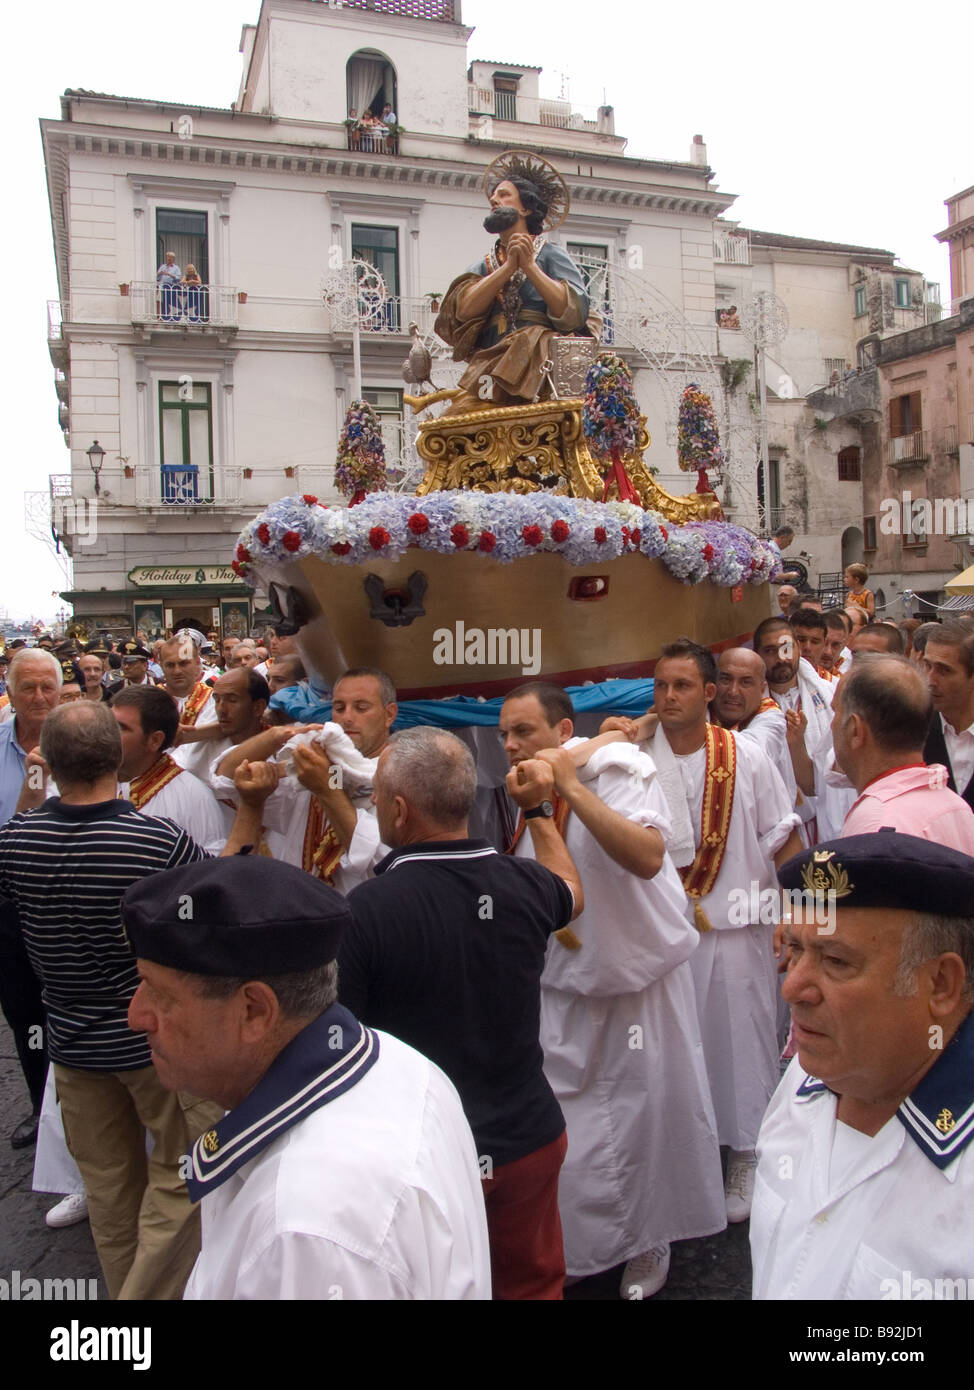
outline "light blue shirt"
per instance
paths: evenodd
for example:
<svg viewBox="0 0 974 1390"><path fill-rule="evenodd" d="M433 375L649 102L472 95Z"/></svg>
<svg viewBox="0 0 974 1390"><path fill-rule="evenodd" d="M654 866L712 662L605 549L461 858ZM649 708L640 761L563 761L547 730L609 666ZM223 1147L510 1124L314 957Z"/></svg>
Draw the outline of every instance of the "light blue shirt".
<svg viewBox="0 0 974 1390"><path fill-rule="evenodd" d="M15 734L15 716L0 725L0 825L5 825L13 816L23 783L26 771L26 754L17 741Z"/></svg>

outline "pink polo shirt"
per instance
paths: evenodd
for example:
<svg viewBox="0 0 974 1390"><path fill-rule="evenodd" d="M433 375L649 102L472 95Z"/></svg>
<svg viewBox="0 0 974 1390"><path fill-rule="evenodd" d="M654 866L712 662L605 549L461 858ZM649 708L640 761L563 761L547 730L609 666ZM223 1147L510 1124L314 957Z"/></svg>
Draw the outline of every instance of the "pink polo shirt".
<svg viewBox="0 0 974 1390"><path fill-rule="evenodd" d="M841 833L843 837L874 832L884 827L931 840L974 857L974 812L962 798L946 786L947 770L941 764L911 764L891 771L875 779L867 785L846 816Z"/></svg>

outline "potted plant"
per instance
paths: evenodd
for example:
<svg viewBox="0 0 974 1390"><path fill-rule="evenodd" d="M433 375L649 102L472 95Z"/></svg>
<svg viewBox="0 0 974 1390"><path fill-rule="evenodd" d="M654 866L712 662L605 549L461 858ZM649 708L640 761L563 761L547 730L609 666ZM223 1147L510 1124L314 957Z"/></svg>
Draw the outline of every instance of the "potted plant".
<svg viewBox="0 0 974 1390"><path fill-rule="evenodd" d="M248 296L246 291L238 291L238 304L246 304L247 302Z"/></svg>
<svg viewBox="0 0 974 1390"><path fill-rule="evenodd" d="M242 471L243 477L245 479L251 479L253 476L253 469L249 467L244 467Z"/></svg>
<svg viewBox="0 0 974 1390"><path fill-rule="evenodd" d="M124 475L126 479L132 479L135 475L135 470L133 466L127 463L124 466Z"/></svg>
<svg viewBox="0 0 974 1390"><path fill-rule="evenodd" d="M292 466L285 466L285 474L286 478L294 478L295 474L295 468Z"/></svg>
<svg viewBox="0 0 974 1390"><path fill-rule="evenodd" d="M130 290L130 286L128 282L118 284L121 297L128 297Z"/></svg>
<svg viewBox="0 0 974 1390"><path fill-rule="evenodd" d="M431 292L427 292L425 296L430 302L430 310L438 313L443 295L442 292L436 291Z"/></svg>

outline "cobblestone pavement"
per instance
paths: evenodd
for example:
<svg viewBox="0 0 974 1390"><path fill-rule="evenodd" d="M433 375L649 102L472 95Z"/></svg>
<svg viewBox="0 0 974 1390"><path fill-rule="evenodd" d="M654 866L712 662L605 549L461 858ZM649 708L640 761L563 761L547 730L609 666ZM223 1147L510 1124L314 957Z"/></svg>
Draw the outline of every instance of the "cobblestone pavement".
<svg viewBox="0 0 974 1390"><path fill-rule="evenodd" d="M0 1017L0 1241L0 1278L8 1279L12 1270L20 1270L20 1278L99 1279L99 1297L106 1297L88 1223L54 1231L45 1225L45 1213L58 1202L57 1195L32 1192L33 1149L15 1151L10 1148L8 1134L30 1109L10 1031ZM679 1243L674 1246L668 1286L652 1301L694 1300L747 1301L750 1293L750 1265L746 1222L713 1237ZM581 1282L566 1292L569 1300L618 1300L622 1266Z"/></svg>

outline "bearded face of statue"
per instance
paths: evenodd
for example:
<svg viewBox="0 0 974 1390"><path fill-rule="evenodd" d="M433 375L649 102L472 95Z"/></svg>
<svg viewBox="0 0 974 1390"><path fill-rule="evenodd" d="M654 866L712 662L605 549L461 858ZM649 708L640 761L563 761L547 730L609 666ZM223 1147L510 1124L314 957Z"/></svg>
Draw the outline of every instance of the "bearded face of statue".
<svg viewBox="0 0 974 1390"><path fill-rule="evenodd" d="M491 211L485 219L483 226L488 232L497 233L512 229L527 213L518 190L511 180L503 180L495 186L490 195Z"/></svg>

